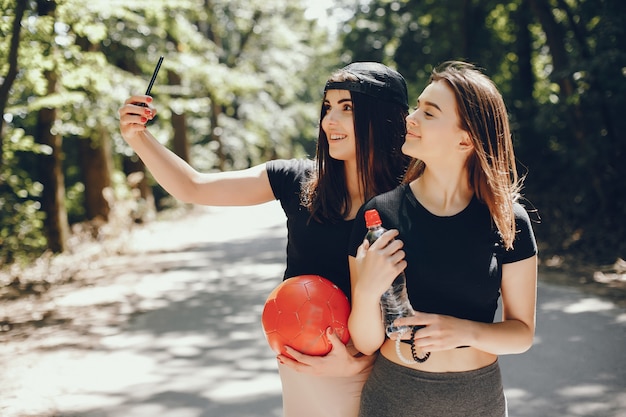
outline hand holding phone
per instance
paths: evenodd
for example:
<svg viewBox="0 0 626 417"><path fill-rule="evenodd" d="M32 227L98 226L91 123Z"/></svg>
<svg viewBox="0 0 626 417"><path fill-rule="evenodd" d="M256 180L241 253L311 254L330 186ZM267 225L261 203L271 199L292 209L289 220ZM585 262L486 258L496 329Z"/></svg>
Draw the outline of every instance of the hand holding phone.
<svg viewBox="0 0 626 417"><path fill-rule="evenodd" d="M152 77L147 88L145 95L150 95L151 91L164 58L165 57L161 56L160 57L153 72ZM142 102L136 102L132 104L144 107L148 107L148 105ZM156 115L154 117L146 122L146 126L151 123L156 119Z"/></svg>

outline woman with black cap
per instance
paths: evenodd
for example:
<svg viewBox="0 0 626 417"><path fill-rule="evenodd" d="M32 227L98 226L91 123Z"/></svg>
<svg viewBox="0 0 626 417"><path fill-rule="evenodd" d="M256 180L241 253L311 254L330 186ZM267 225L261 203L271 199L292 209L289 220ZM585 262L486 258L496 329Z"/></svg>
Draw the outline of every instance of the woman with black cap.
<svg viewBox="0 0 626 417"><path fill-rule="evenodd" d="M184 202L213 206L242 206L259 204L278 199L287 217L287 262L284 279L303 274L318 274L332 281L350 298L350 282L346 251L356 212L365 201L398 185L409 161L401 152L405 132L405 118L408 113L407 89L405 81L399 73L379 63L361 62L351 64L333 74L326 83L320 117L320 126L315 159L273 160L245 170L216 173L200 173L158 142L146 128L146 123L157 114L151 106L152 99L148 96L131 96L119 110L121 134L146 165L154 177L171 195ZM308 356L292 350L287 351L296 361L284 355L277 356L283 391L283 412L285 417L348 417L357 416L361 389L371 368L373 357L361 355L350 342L346 346L329 329L327 335L333 347L330 353L323 357Z"/></svg>

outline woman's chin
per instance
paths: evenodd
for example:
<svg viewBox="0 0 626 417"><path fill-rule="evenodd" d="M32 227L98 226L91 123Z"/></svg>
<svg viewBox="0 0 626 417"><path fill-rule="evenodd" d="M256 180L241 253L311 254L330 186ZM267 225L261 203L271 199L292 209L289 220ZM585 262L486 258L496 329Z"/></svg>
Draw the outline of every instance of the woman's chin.
<svg viewBox="0 0 626 417"><path fill-rule="evenodd" d="M330 146L329 152L329 156L333 159L343 161L344 161L357 158L354 152L350 153L339 149L335 149L333 150Z"/></svg>
<svg viewBox="0 0 626 417"><path fill-rule="evenodd" d="M401 148L401 152L405 155L409 156L413 158L418 158L416 152L416 147L414 143L407 141L405 141Z"/></svg>

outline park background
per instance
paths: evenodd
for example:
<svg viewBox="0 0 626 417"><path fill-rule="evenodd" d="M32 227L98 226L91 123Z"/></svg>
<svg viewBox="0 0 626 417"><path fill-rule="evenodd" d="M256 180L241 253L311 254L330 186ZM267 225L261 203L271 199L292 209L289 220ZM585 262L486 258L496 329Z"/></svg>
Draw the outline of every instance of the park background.
<svg viewBox="0 0 626 417"><path fill-rule="evenodd" d="M313 156L323 85L330 72L352 61L373 60L395 67L407 78L412 106L434 65L449 59L465 59L483 67L499 86L508 104L521 175L527 174L524 192L540 247L537 330L533 348L525 354L502 357L506 391L512 417L626 417L624 336L626 321L626 209L624 171L626 79L626 2L619 0L313 0L89 0L0 0L0 369L0 413L3 417L236 416L281 415L280 390L274 355L265 342L259 321L264 299L281 278L284 269L285 221L277 202L250 208L193 208L172 200L153 180L120 137L117 110L130 94L143 94L159 56L165 59L152 93L160 115L150 128L157 138L201 171L239 169L273 158Z"/></svg>
<svg viewBox="0 0 626 417"><path fill-rule="evenodd" d="M525 176L524 202L533 213L542 269L574 271L567 279L611 289L624 286L626 245L626 164L623 160L626 146L626 2L619 0L350 0L322 1L250 0L166 0L149 2L132 0L0 0L0 233L0 283L8 297L45 291L54 279L71 279L71 273L26 275L32 265L47 265L60 255L74 252L84 241L103 242L136 225L154 221L164 212L181 209L153 180L119 134L117 110L128 95L143 94L159 56L165 58L152 92L159 115L151 130L157 138L201 171L240 169L274 158L314 157L323 84L332 71L354 61L380 61L399 70L408 81L410 104L414 103L434 66L449 59L463 59L480 65L501 89L510 113L520 173Z"/></svg>

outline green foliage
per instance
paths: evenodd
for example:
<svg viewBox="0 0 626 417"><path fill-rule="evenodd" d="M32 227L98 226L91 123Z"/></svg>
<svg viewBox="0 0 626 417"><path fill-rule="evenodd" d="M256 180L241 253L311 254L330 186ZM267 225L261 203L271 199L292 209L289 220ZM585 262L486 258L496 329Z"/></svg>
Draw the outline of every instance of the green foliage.
<svg viewBox="0 0 626 417"><path fill-rule="evenodd" d="M46 240L42 231L44 217L44 213L40 211L40 205L37 199L40 195L42 190L41 184L32 180L27 172L19 167L20 156L30 152L35 153L41 153L46 151L34 144L33 138L25 135L23 130L17 129L11 132L10 136L5 137L4 146L4 152L7 163L0 165L0 219L0 266L16 262L23 263L40 254L46 247Z"/></svg>
<svg viewBox="0 0 626 417"><path fill-rule="evenodd" d="M171 114L184 112L192 147L192 163L200 170L242 168L276 157L302 156L312 151L317 135L317 120L323 83L328 73L342 63L328 58L334 56L334 45L319 26L304 18L304 2L276 0L233 1L225 0L165 0L160 2L56 0L44 2L29 1L22 25L19 53L19 73L8 98L3 135L5 152L0 179L0 198L4 208L11 207L0 219L3 259L8 262L22 253L38 254L45 249L42 219L45 214L33 209L39 207L37 152L50 152L45 147L35 148L33 138L38 139L37 118L39 110L49 108L57 110L53 133L64 137L66 205L71 222L84 221L84 189L75 148L77 140L88 140L97 144L104 135L113 139L113 178L119 178L123 157L133 154L119 134L117 111L126 96L143 93L158 56L163 55L165 60L153 91L160 119L150 129L166 144L172 135ZM7 58L13 9L17 0L0 0L3 17L0 21L0 81L7 70ZM56 83L52 86L47 83L51 74Z"/></svg>
<svg viewBox="0 0 626 417"><path fill-rule="evenodd" d="M336 0L328 14L339 19L336 32L331 24L324 28L304 18L306 1L266 0L163 0L158 2L57 0L41 2L29 1L21 32L18 75L10 91L4 116L3 159L0 169L0 262L9 262L24 254L38 254L45 249L39 200L42 191L36 162L38 153L50 153L50 149L37 144L37 111L54 107L57 117L52 131L64 138L66 203L71 221L84 220L83 190L90 186L82 181L75 141L84 140L97 144L111 137L116 195L123 186L122 159L133 154L119 134L117 109L130 94L142 94L159 55L166 57L152 92L160 119L149 129L165 144L173 137L172 114L184 114L191 145L192 164L200 170L243 168L272 158L310 155L314 152L322 88L328 73L354 60L376 60L397 68L407 78L411 102L421 93L433 66L448 59L467 59L483 67L499 86L509 107L519 163L528 169L525 194L541 213L544 222L536 227L544 253L569 253L609 261L626 253L626 225L620 220L626 213L626 167L624 163L626 120L620 113L626 104L626 3L619 0L538 1L508 0ZM8 70L8 53L15 0L0 0L0 83ZM53 74L57 83L52 89L46 80Z"/></svg>
<svg viewBox="0 0 626 417"><path fill-rule="evenodd" d="M544 222L535 226L544 255L557 254L600 262L611 262L626 255L626 224L621 219L625 216L626 168L623 159L626 149L626 119L620 114L626 103L626 3L619 0L538 1L418 0L372 0L357 2L353 18L345 23L342 38L344 47L351 60L379 60L397 67L409 83L410 99L414 99L423 88L433 66L448 59L465 59L483 67L499 86L509 107L517 152L523 174L527 173L525 194L538 209Z"/></svg>

